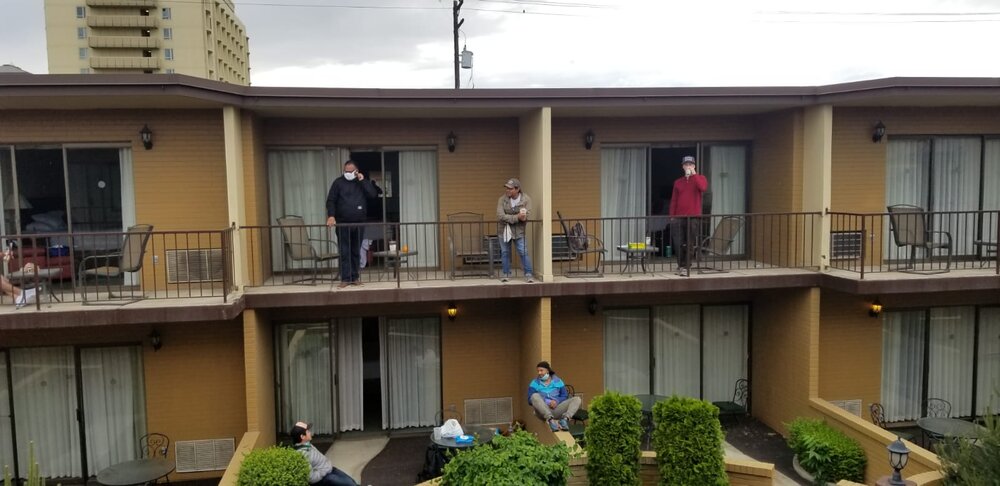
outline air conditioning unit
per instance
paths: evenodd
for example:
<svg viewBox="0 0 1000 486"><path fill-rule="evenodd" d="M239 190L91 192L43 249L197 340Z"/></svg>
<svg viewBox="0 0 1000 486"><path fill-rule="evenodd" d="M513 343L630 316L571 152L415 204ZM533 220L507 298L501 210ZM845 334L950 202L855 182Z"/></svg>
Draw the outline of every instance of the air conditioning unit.
<svg viewBox="0 0 1000 486"><path fill-rule="evenodd" d="M223 275L224 262L221 249L187 249L185 250L166 250L167 278L167 283L192 283L222 281Z"/></svg>
<svg viewBox="0 0 1000 486"><path fill-rule="evenodd" d="M831 231L831 260L847 260L860 258L863 242L863 231Z"/></svg>
<svg viewBox="0 0 1000 486"><path fill-rule="evenodd" d="M467 424L507 424L511 423L513 419L512 412L512 397L502 397L500 398L468 399L464 401L465 414L464 419Z"/></svg>
<svg viewBox="0 0 1000 486"><path fill-rule="evenodd" d="M836 400L830 401L831 404L840 408L844 410L853 415L861 417L862 413L862 399L850 399L848 400Z"/></svg>
<svg viewBox="0 0 1000 486"><path fill-rule="evenodd" d="M225 470L234 454L235 444L233 437L224 439L214 439L183 441L177 441L175 445L176 467L176 472L191 472Z"/></svg>

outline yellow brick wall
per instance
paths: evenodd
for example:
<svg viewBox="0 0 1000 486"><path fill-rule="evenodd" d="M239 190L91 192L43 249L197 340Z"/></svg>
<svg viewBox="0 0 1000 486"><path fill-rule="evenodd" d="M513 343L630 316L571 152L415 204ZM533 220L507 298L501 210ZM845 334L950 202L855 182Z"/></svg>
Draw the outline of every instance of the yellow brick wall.
<svg viewBox="0 0 1000 486"><path fill-rule="evenodd" d="M249 308L243 314L244 365L247 402L247 430L259 432L262 443L270 444L275 442L277 427L275 421L274 351L273 328L270 322L260 318L260 312Z"/></svg>
<svg viewBox="0 0 1000 486"><path fill-rule="evenodd" d="M250 112L242 111L243 166L245 190L247 226L265 226L277 223L270 218L269 207L268 172L266 162L266 150L263 142L262 131L263 122ZM270 258L271 247L270 232L257 228L244 230L240 234L246 249L245 253L248 266L248 278L253 285L261 285L271 274Z"/></svg>
<svg viewBox="0 0 1000 486"><path fill-rule="evenodd" d="M788 212L801 211L802 203L802 114L800 110L789 110L755 117L755 136L751 165L751 212Z"/></svg>

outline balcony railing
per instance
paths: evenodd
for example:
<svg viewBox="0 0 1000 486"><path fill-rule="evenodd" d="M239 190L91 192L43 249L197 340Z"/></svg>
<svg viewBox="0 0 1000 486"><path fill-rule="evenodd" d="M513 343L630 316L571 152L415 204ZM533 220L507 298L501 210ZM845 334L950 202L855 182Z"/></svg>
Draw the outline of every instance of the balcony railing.
<svg viewBox="0 0 1000 486"><path fill-rule="evenodd" d="M140 49L155 49L160 47L160 39L151 37L131 36L90 36L88 39L88 45L93 48L117 48Z"/></svg>
<svg viewBox="0 0 1000 486"><path fill-rule="evenodd" d="M133 15L92 15L87 18L87 26L92 27L125 28L156 28L158 25L158 18L153 16Z"/></svg>
<svg viewBox="0 0 1000 486"><path fill-rule="evenodd" d="M75 302L89 304L120 304L145 299L168 299L218 297L225 303L233 289L233 228L223 230L205 231L150 231L143 246L141 233L106 232L10 236L4 237L5 247L10 249L10 258L6 263L5 274L17 287L36 289L35 308L54 302ZM0 297L0 306L12 303L12 296L5 292Z"/></svg>
<svg viewBox="0 0 1000 486"><path fill-rule="evenodd" d="M90 67L96 69L159 69L159 59L152 57L116 57L94 56L90 58Z"/></svg>
<svg viewBox="0 0 1000 486"><path fill-rule="evenodd" d="M866 274L886 272L902 272L922 274L944 273L953 270L991 270L1000 275L997 244L1000 239L1000 211L924 211L911 207L907 212L885 213L861 213L831 212L830 245L831 246L831 268L858 273L862 279Z"/></svg>

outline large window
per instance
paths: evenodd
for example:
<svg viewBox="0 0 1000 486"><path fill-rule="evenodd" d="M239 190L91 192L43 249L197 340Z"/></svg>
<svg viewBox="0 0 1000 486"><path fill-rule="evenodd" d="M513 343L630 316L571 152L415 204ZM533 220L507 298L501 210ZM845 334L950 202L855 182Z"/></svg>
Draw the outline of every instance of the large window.
<svg viewBox="0 0 1000 486"><path fill-rule="evenodd" d="M646 308L609 310L605 311L604 338L604 373L605 389L630 394L682 395L713 401L731 400L735 383L739 378L748 378L749 306L742 305L675 305Z"/></svg>
<svg viewBox="0 0 1000 486"><path fill-rule="evenodd" d="M886 312L883 321L881 397L888 421L914 420L924 415L924 403L929 398L941 398L951 403L953 417L965 417L983 414L991 400L994 413L1000 403L1000 308L961 306Z"/></svg>

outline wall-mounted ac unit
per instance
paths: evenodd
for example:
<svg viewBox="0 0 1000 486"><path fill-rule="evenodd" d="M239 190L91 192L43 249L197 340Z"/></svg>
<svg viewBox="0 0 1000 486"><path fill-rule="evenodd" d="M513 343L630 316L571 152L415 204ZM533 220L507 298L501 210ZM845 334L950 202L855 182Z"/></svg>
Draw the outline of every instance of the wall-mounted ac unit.
<svg viewBox="0 0 1000 486"><path fill-rule="evenodd" d="M223 439L214 439L183 441L177 441L175 445L176 467L176 472L191 472L225 470L233 456L235 448L233 437Z"/></svg>
<svg viewBox="0 0 1000 486"><path fill-rule="evenodd" d="M509 424L513 421L512 414L512 397L503 397L499 398L469 399L464 401L465 414L464 419L467 424Z"/></svg>
<svg viewBox="0 0 1000 486"><path fill-rule="evenodd" d="M829 402L838 407L843 409L849 413L860 417L862 414L862 399L850 399L848 400L834 400Z"/></svg>
<svg viewBox="0 0 1000 486"><path fill-rule="evenodd" d="M831 231L831 260L842 260L857 259L861 257L861 251L863 243L863 235L862 231Z"/></svg>
<svg viewBox="0 0 1000 486"><path fill-rule="evenodd" d="M221 249L187 249L185 250L166 250L167 270L167 283L189 283L222 281L224 263Z"/></svg>

